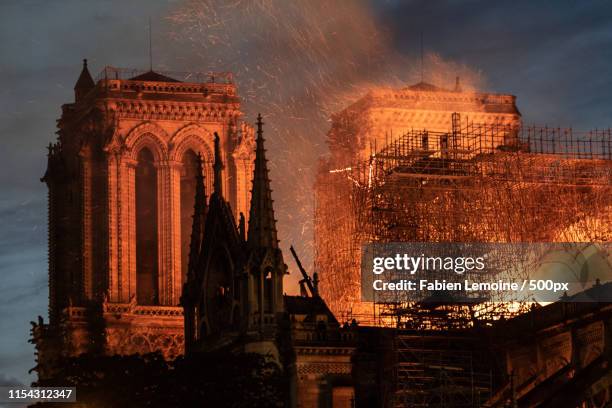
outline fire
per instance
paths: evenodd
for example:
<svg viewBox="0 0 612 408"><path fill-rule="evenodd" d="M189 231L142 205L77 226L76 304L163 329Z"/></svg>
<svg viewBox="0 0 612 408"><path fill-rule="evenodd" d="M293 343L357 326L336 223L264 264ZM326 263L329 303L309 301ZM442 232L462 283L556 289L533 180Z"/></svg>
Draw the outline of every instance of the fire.
<svg viewBox="0 0 612 408"><path fill-rule="evenodd" d="M220 1L194 0L171 9L168 16L176 52L185 52L180 57L185 68L230 71L234 74L247 111L253 118L258 111L263 113L270 129L268 140L272 178L275 186L275 210L278 215L281 244L285 251L293 243L307 269L311 269L314 257L313 234L313 185L319 157L328 154L325 137L331 115L372 90L402 86L420 78L420 57L401 55L392 47L391 38L368 5L360 2L293 1ZM464 89L473 89L482 85L482 77L468 67L448 61L434 53L425 53L426 79L450 86L456 75L461 75ZM291 285L296 291L299 274L296 269L291 278Z"/></svg>

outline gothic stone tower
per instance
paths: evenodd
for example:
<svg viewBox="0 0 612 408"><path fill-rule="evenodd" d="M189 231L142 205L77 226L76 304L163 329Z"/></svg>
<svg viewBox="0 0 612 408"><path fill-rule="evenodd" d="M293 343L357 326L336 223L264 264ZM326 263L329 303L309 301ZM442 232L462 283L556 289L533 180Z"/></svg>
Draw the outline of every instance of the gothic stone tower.
<svg viewBox="0 0 612 408"><path fill-rule="evenodd" d="M187 351L208 350L225 345L239 338L241 345L247 351L278 354L275 343L279 320L285 311L283 293L283 277L288 272L278 243L271 191L264 146L263 123L259 115L257 123L257 135L248 226L248 234L243 213L238 224L234 220L230 203L224 199L220 172L223 167L220 151L216 140L214 172L214 188L207 206L203 179L199 177L197 183L188 277L184 288L182 300L185 316L185 342Z"/></svg>
<svg viewBox="0 0 612 408"><path fill-rule="evenodd" d="M253 174L255 142L253 129L241 121L240 100L229 74L188 75L188 81L180 81L178 74L166 76L152 71L144 73L106 67L96 82L92 78L85 63L75 87L75 102L63 105L61 117L58 121L58 141L49 147L48 168L42 180L47 183L49 197L49 324L34 324L33 335L38 350L39 374L44 375L45 366L59 353L74 354L95 349L109 354L160 351L169 357L181 353L183 346L183 317L179 302L183 283L186 279L196 186L197 156L202 156L202 177L211 192L213 181L213 134L219 134L219 158L227 165L219 171L223 193L237 213L248 214L250 198L249 183Z"/></svg>
<svg viewBox="0 0 612 408"><path fill-rule="evenodd" d="M312 279L303 271L305 287L300 296L283 295L283 276L288 273L279 244L274 216L271 183L268 172L262 118L258 116L257 133L248 232L244 217L236 224L230 204L222 195L220 171L224 167L219 152L215 154L214 189L208 201L203 178L199 176L197 181L193 229L187 282L184 286L181 304L184 308L186 353L188 357L201 352L209 352L223 349L238 353L245 352L261 354L279 363L287 380L287 398L285 407L353 407L354 394L352 357L356 348L355 327L341 327L318 292L318 279ZM217 141L215 151L220 152Z"/></svg>

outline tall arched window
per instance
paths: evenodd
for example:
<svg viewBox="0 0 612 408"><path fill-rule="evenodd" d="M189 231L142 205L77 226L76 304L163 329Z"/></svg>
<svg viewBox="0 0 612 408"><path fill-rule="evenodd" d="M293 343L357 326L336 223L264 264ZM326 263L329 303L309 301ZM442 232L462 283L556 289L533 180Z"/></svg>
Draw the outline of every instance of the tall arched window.
<svg viewBox="0 0 612 408"><path fill-rule="evenodd" d="M136 251L137 303L143 305L152 305L159 304L158 273L158 227L157 204L157 178L153 155L149 149L144 148L139 152L135 178L136 200Z"/></svg>
<svg viewBox="0 0 612 408"><path fill-rule="evenodd" d="M186 282L189 255L192 226L194 211L196 182L197 168L197 155L191 150L187 150L183 156L182 163L182 167L180 183L180 203L181 225L181 260L182 282Z"/></svg>

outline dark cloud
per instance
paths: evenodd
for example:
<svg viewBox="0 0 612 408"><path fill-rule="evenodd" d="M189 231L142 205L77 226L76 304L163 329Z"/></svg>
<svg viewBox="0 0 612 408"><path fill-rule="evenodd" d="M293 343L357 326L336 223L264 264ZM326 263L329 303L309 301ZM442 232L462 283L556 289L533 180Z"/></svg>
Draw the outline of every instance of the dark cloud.
<svg viewBox="0 0 612 408"><path fill-rule="evenodd" d="M2 373L0 373L0 386L20 386L24 385L23 383L16 378Z"/></svg>
<svg viewBox="0 0 612 408"><path fill-rule="evenodd" d="M612 3L600 1L495 1L461 1L392 1L377 4L376 9L384 25L390 28L396 49L401 52L415 55L419 52L420 32L424 33L425 48L434 50L452 60L466 63L486 74L490 89L516 94L526 122L531 123L568 126L584 129L610 127L610 108L612 104L612 65Z"/></svg>

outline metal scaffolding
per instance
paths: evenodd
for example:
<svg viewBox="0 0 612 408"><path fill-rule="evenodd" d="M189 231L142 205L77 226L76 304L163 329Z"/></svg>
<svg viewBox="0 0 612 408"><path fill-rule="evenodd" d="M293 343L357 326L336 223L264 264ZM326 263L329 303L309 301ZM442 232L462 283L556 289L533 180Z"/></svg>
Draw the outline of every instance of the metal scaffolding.
<svg viewBox="0 0 612 408"><path fill-rule="evenodd" d="M472 307L437 305L435 311L404 304L365 303L360 301L360 275L361 246L368 242L609 242L612 238L612 134L610 130L583 132L549 127L522 127L469 124L460 129L458 114L454 114L450 132L410 131L371 153L369 159L344 168L336 168L331 160L322 162L316 185L315 236L315 266L321 277L323 295L338 316L348 320L354 318L364 324L400 327L424 327L473 325L475 320L487 321L518 312L502 306L483 305L475 312ZM445 316L434 320L435 315Z"/></svg>
<svg viewBox="0 0 612 408"><path fill-rule="evenodd" d="M612 237L612 134L610 130L581 133L568 129L540 127L519 127L470 124L461 129L458 114L453 114L450 132L410 131L379 149L372 149L369 159L344 168L336 168L331 160L322 162L316 185L315 236L315 267L322 279L321 292L333 311L344 321L358 320L361 324L394 327L396 331L393 342L395 384L392 407L479 407L492 395L492 375L483 361L486 357L474 346L479 341L471 339L456 340L457 335L524 312L529 306L525 303L518 307L504 302L460 303L399 301L395 302L361 302L360 297L360 267L362 244L369 242L527 242L610 242ZM513 257L508 263L521 262Z"/></svg>
<svg viewBox="0 0 612 408"><path fill-rule="evenodd" d="M481 407L492 395L493 377L488 356L484 350L477 347L479 343L474 337L439 333L424 335L417 332L405 332L398 332L394 337L395 373L395 389L393 399L393 407L441 407L472 408Z"/></svg>

